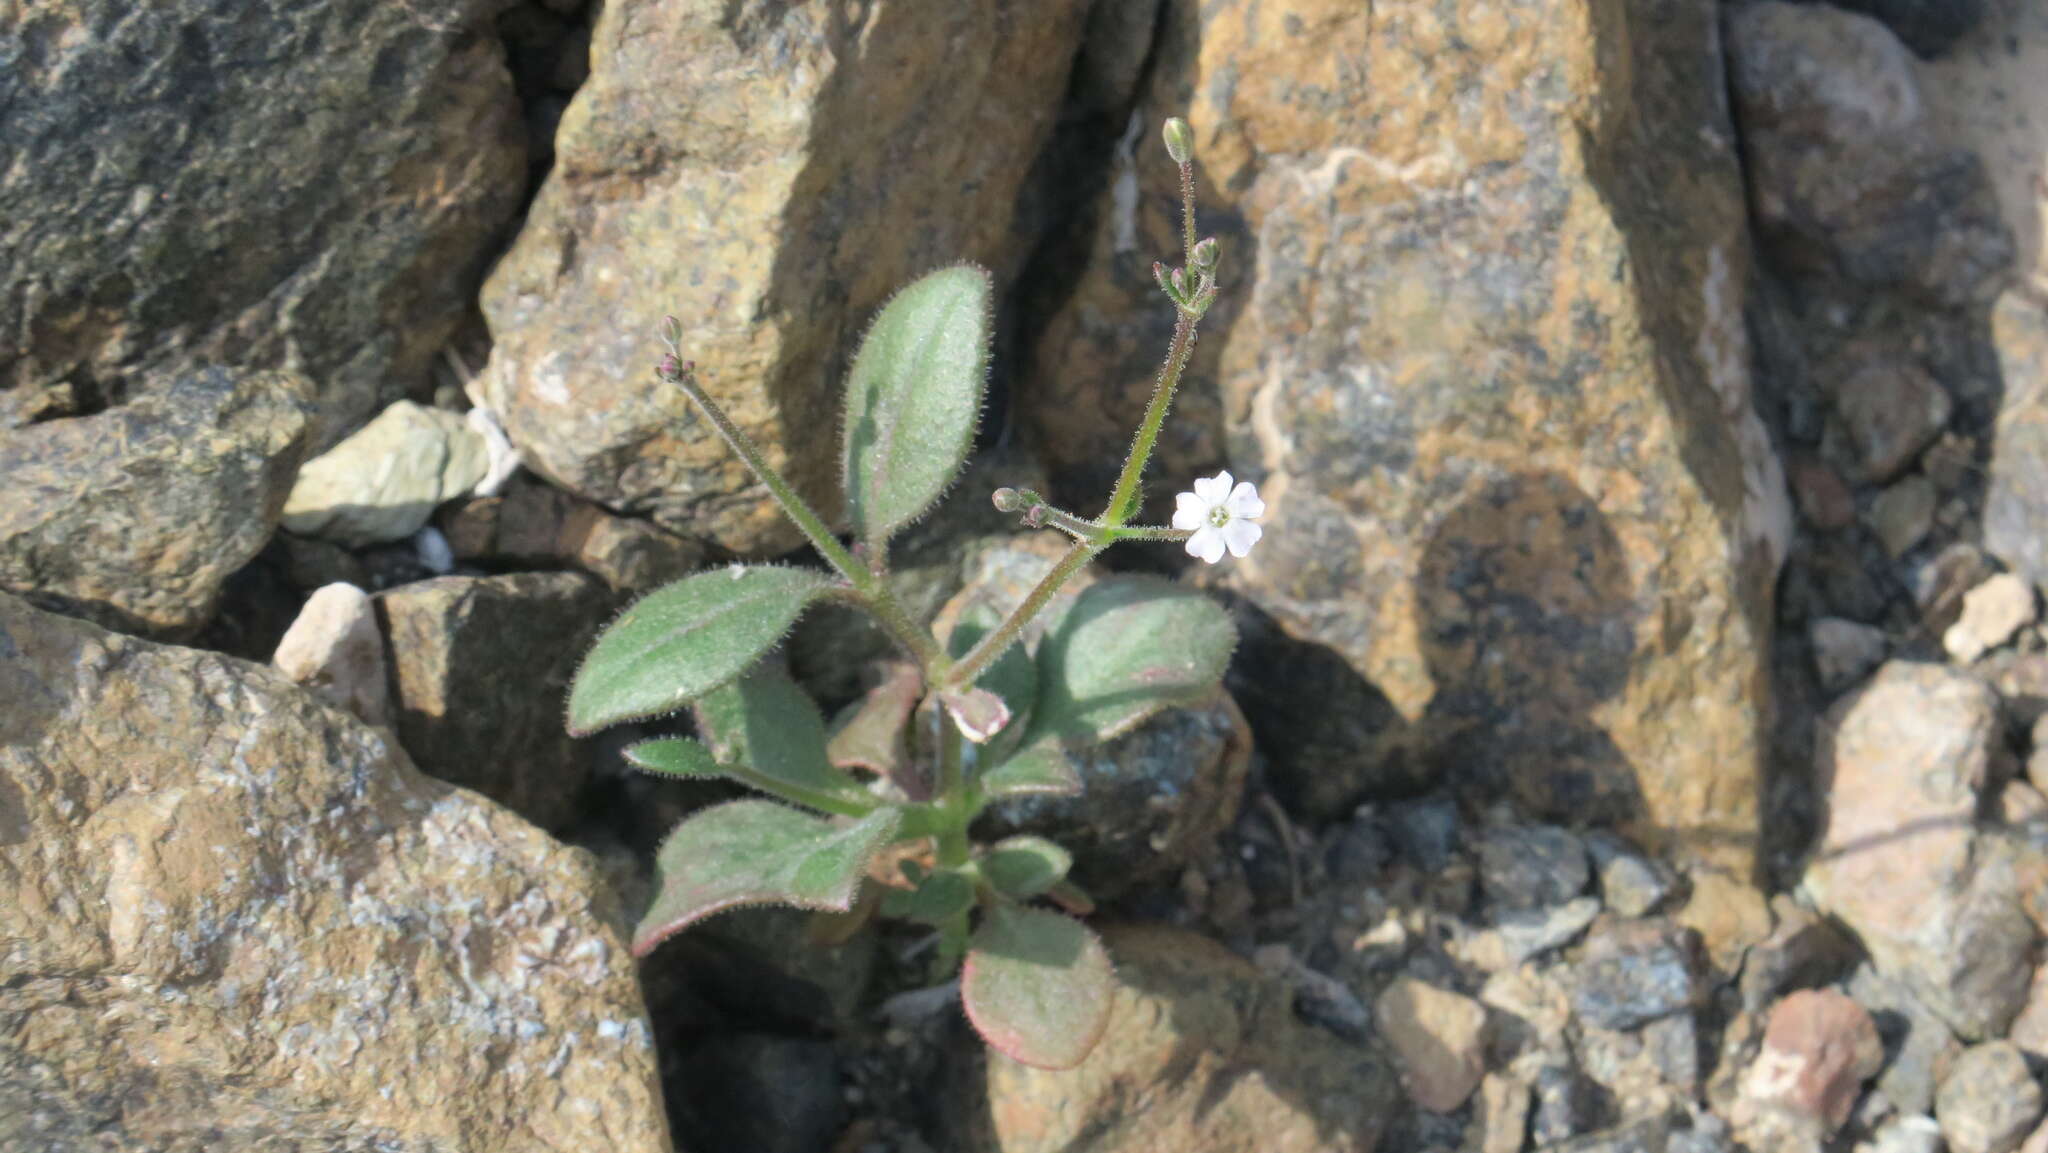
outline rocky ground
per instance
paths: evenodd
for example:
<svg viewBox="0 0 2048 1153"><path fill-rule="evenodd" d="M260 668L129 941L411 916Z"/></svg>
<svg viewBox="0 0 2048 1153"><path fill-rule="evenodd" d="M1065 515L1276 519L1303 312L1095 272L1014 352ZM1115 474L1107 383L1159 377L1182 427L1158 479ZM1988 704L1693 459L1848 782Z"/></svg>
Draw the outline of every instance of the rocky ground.
<svg viewBox="0 0 2048 1153"><path fill-rule="evenodd" d="M1257 1151L2048 1153L2048 631L2038 601L2048 573L2048 9L2032 0L1373 0L330 0L272 5L0 2L0 911L0 1150L766 1151L851 1153ZM1073 846L1122 986L1104 1044L1080 1069L1048 1074L984 1052L947 989L921 988L926 937L887 925L827 944L785 911L733 912L635 962L625 949L661 835L719 791L629 773L621 735L569 740L562 693L589 638L632 596L712 562L801 555L765 493L651 372L655 321L674 312L707 385L815 502L836 509L837 376L868 318L896 285L944 261L980 261L1002 290L992 408L970 476L891 558L914 611L1025 589L1052 554L986 508L991 488L1025 483L1086 507L1113 476L1171 326L1148 266L1177 247L1176 187L1155 140L1169 114L1194 125L1205 227L1222 241L1221 294L1155 467L1154 502L1220 466L1261 485L1267 536L1249 559L1194 573L1168 548L1110 558L1197 582L1230 605L1244 638L1223 694L1154 718L1086 763L1087 795L998 815ZM852 700L887 641L849 616L816 613L784 649L791 671L830 708Z"/></svg>

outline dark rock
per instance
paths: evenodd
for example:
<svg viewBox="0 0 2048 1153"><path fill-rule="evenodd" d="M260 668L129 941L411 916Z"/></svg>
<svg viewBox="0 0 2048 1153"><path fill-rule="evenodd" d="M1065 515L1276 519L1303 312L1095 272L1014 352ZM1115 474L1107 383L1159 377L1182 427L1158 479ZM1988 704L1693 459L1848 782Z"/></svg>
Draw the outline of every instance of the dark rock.
<svg viewBox="0 0 2048 1153"><path fill-rule="evenodd" d="M1449 797L1440 795L1388 805L1382 823L1390 831L1400 855L1422 872L1429 874L1441 872L1449 865L1460 841L1461 821L1456 802Z"/></svg>
<svg viewBox="0 0 2048 1153"><path fill-rule="evenodd" d="M1867 14L1883 21L1900 40L1922 57L1938 57L1967 33L1981 18L1985 5L1983 0L1832 0L1835 6Z"/></svg>
<svg viewBox="0 0 2048 1153"><path fill-rule="evenodd" d="M1864 964L1852 975L1846 987L1848 994L1871 1013L1885 1045L1886 1059L1874 1085L1902 1114L1930 1113L1935 1100L1937 1075L1961 1048L1947 1024L1918 1000L1910 989L1881 975L1873 965Z"/></svg>
<svg viewBox="0 0 2048 1153"><path fill-rule="evenodd" d="M563 566L581 568L617 591L642 592L685 576L702 565L705 553L700 545L644 521L612 515L596 505L534 481L515 477L501 495L476 499L443 508L436 520L458 560L527 568Z"/></svg>
<svg viewBox="0 0 2048 1153"><path fill-rule="evenodd" d="M84 411L154 390L210 363L301 371L319 387L314 446L323 448L389 401L424 384L433 360L469 311L487 258L522 201L524 178L517 107L489 21L500 0L331 0L256 8L220 2L139 7L111 0L10 9L0 36L0 107L8 108L10 162L0 182L0 292L9 340L0 350L0 427Z"/></svg>
<svg viewBox="0 0 2048 1153"><path fill-rule="evenodd" d="M1325 867L1332 882L1347 886L1363 885L1375 880L1392 860L1395 850L1393 839L1377 819L1362 817L1342 825L1334 834L1325 852Z"/></svg>
<svg viewBox="0 0 2048 1153"><path fill-rule="evenodd" d="M1531 1130L1532 1141L1539 1146L1553 1145L1586 1131L1595 1121L1591 1084L1570 1064L1552 1063L1542 1066L1535 1078L1536 1107Z"/></svg>
<svg viewBox="0 0 2048 1153"><path fill-rule="evenodd" d="M595 579L572 573L527 573L493 577L447 577L403 585L375 597L388 642L400 740L424 770L492 797L545 828L561 828L573 815L573 801L592 769L588 746L567 736L562 720L569 681L612 606L612 598Z"/></svg>
<svg viewBox="0 0 2048 1153"><path fill-rule="evenodd" d="M1625 840L1611 833L1596 830L1584 839L1599 876L1601 895L1606 907L1625 918L1638 918L1653 912L1677 890L1677 879L1668 866L1639 852Z"/></svg>
<svg viewBox="0 0 2048 1153"><path fill-rule="evenodd" d="M1950 307L1986 303L1996 294L2013 257L2013 244L1978 156L1930 130L1911 56L1881 23L1831 6L1765 2L1733 9L1729 23L1732 90L1742 131L1752 203L1761 230L1796 267L1876 289L1904 285L1932 303Z"/></svg>
<svg viewBox="0 0 2048 1153"><path fill-rule="evenodd" d="M291 374L234 372L217 368L194 371L163 382L131 402L95 415L55 420L0 434L0 587L25 595L36 604L129 632L184 638L197 631L214 612L224 581L260 552L275 528L306 444L313 409L310 384ZM4 106L7 79L0 67L0 106ZM6 204L5 176L0 174L0 207Z"/></svg>
<svg viewBox="0 0 2048 1153"><path fill-rule="evenodd" d="M1701 992L1697 983L1694 941L1688 932L1661 920L1610 923L1596 928L1569 969L1568 986L1577 1015L1602 1028L1618 1030L1634 1029L1656 1019L1693 1008Z"/></svg>
<svg viewBox="0 0 2048 1153"><path fill-rule="evenodd" d="M1486 901L1506 909L1521 910L1564 904L1586 890L1591 876L1585 845L1574 835L1557 826L1510 826L1485 829L1477 846L1480 884Z"/></svg>
<svg viewBox="0 0 2048 1153"><path fill-rule="evenodd" d="M682 1046L682 1059L666 1078L679 1144L685 1148L712 1150L747 1150L756 1153L815 1153L830 1146L843 1123L844 1109L837 1056L831 1042L756 1033L693 1038Z"/></svg>
<svg viewBox="0 0 2048 1153"><path fill-rule="evenodd" d="M1885 483L1904 471L1946 427L1954 406L1946 390L1921 367L1897 352L1862 363L1833 389L1835 407L1862 464L1863 481Z"/></svg>
<svg viewBox="0 0 2048 1153"><path fill-rule="evenodd" d="M1992 341L1997 350L2006 391L1996 422L1986 482L1983 540L1986 549L2036 585L2048 585L2048 504L2040 496L2048 482L2048 309L2016 291L1999 298L1992 315Z"/></svg>
<svg viewBox="0 0 2048 1153"><path fill-rule="evenodd" d="M1861 954L1854 941L1836 925L1783 896L1771 904L1777 922L1768 937L1748 951L1740 978L1740 989L1744 1007L1758 1012L1787 991L1816 988L1834 983L1854 967Z"/></svg>

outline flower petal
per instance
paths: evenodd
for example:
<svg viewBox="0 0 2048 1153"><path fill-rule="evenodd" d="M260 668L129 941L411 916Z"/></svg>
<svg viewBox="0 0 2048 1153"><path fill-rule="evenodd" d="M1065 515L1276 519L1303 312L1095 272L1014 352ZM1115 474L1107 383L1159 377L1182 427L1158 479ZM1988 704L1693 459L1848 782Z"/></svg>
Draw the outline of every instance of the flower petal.
<svg viewBox="0 0 2048 1153"><path fill-rule="evenodd" d="M1237 484L1224 504L1233 517L1248 519L1255 519L1265 514L1265 504L1257 493L1256 487L1252 482L1244 481Z"/></svg>
<svg viewBox="0 0 2048 1153"><path fill-rule="evenodd" d="M1212 526L1205 526L1194 533L1186 543L1186 552L1210 564L1216 564L1224 554L1226 546L1222 532Z"/></svg>
<svg viewBox="0 0 2048 1153"><path fill-rule="evenodd" d="M1171 521L1172 527L1179 530L1192 530L1200 528L1205 522L1209 505L1193 492L1180 492L1176 498L1176 508Z"/></svg>
<svg viewBox="0 0 2048 1153"><path fill-rule="evenodd" d="M1209 506L1214 507L1224 503L1231 489L1232 481L1231 474L1226 470L1211 478L1198 478L1193 483L1194 493Z"/></svg>
<svg viewBox="0 0 2048 1153"><path fill-rule="evenodd" d="M1251 521L1238 519L1231 522L1219 532L1232 555L1241 558L1249 554L1251 547L1262 537L1262 528Z"/></svg>

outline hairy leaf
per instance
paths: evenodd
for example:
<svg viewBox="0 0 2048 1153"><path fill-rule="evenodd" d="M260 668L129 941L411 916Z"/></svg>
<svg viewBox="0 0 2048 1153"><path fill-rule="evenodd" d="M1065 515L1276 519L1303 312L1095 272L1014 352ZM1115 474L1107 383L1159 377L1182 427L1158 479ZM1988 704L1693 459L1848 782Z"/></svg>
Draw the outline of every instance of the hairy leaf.
<svg viewBox="0 0 2048 1153"><path fill-rule="evenodd" d="M608 725L671 712L736 677L786 634L808 604L829 586L823 574L789 567L735 567L704 572L663 587L638 601L604 631L578 671L570 692L568 729L574 735L586 735Z"/></svg>
<svg viewBox="0 0 2048 1153"><path fill-rule="evenodd" d="M990 800L1026 795L1071 796L1082 792L1083 784L1078 771L1058 740L1051 738L1038 741L1020 750L981 775L980 786L984 796Z"/></svg>
<svg viewBox="0 0 2048 1153"><path fill-rule="evenodd" d="M954 872L940 872L928 876L913 890L890 889L883 897L882 910L884 914L932 925L939 925L972 907L974 900L974 886L966 877Z"/></svg>
<svg viewBox="0 0 2048 1153"><path fill-rule="evenodd" d="M624 755L629 763L646 771L679 778L727 779L824 812L857 815L875 807L874 798L849 779L776 776L746 764L720 760L711 749L697 741L683 738L668 738L641 742L628 748Z"/></svg>
<svg viewBox="0 0 2048 1153"><path fill-rule="evenodd" d="M861 538L877 545L928 509L952 481L971 447L986 380L992 293L987 272L963 264L928 274L900 291L881 311L865 338L848 377L843 457L848 514Z"/></svg>
<svg viewBox="0 0 2048 1153"><path fill-rule="evenodd" d="M1022 900L1043 894L1064 879L1072 863L1071 854L1061 846L1044 838L1026 835L1008 838L994 845L982 858L979 864L980 872L996 890L1012 898Z"/></svg>
<svg viewBox="0 0 2048 1153"><path fill-rule="evenodd" d="M892 780L913 800L925 800L928 790L922 781L911 781L906 732L923 687L921 675L913 664L901 663L889 666L880 683L871 689L828 741L828 756L832 764L841 768L860 768Z"/></svg>
<svg viewBox="0 0 2048 1153"><path fill-rule="evenodd" d="M1235 629L1224 608L1202 592L1153 577L1131 575L1108 578L1086 588L1042 640L1038 654L1038 695L1026 745L1050 738L1072 747L1082 747L1115 737L1168 706L1190 702L1211 691L1220 680L1236 642Z"/></svg>
<svg viewBox="0 0 2048 1153"><path fill-rule="evenodd" d="M720 764L712 751L700 742L685 738L669 738L638 742L623 753L628 763L645 771L678 778L715 779L727 776L728 766Z"/></svg>
<svg viewBox="0 0 2048 1153"><path fill-rule="evenodd" d="M632 950L643 957L667 937L697 921L728 908L751 904L784 904L814 910L849 912L858 896L868 860L893 837L900 822L900 809L882 808L853 824L837 825L770 801L740 800L702 810L680 824L660 848L656 861L659 893L635 931Z"/></svg>
<svg viewBox="0 0 2048 1153"><path fill-rule="evenodd" d="M823 720L812 699L775 663L766 663L700 698L695 708L699 729L722 763L744 765L771 779L804 788L834 792L859 792L859 783L829 762Z"/></svg>
<svg viewBox="0 0 2048 1153"><path fill-rule="evenodd" d="M986 689L977 687L961 691L944 691L939 694L940 702L967 740L978 745L985 745L1012 723L1013 716L1007 705L1000 696Z"/></svg>
<svg viewBox="0 0 2048 1153"><path fill-rule="evenodd" d="M962 977L962 1002L973 1026L992 1047L1022 1063L1046 1069L1066 1069L1078 1065L1096 1045L1107 1023L1116 987L1108 955L1095 935L1077 922L1056 913L1021 907L999 906L990 910L972 937Z"/></svg>
<svg viewBox="0 0 2048 1153"><path fill-rule="evenodd" d="M976 687L991 693L1007 707L1011 718L985 747L981 755L989 763L999 761L1018 745L1027 726L1037 693L1038 670L1023 644L1016 644L1005 650L979 678ZM1004 615L987 603L975 602L962 611L948 639L949 653L956 659L965 656L981 639L1000 625Z"/></svg>

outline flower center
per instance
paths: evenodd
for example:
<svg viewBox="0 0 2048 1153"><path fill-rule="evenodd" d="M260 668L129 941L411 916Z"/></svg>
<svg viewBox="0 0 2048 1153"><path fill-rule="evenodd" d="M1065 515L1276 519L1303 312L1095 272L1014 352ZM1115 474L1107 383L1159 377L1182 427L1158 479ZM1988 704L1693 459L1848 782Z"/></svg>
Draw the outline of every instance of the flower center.
<svg viewBox="0 0 2048 1153"><path fill-rule="evenodd" d="M1210 509L1207 516L1208 523L1212 526L1219 528L1227 526L1230 522L1232 517L1228 509L1222 506L1217 506Z"/></svg>

